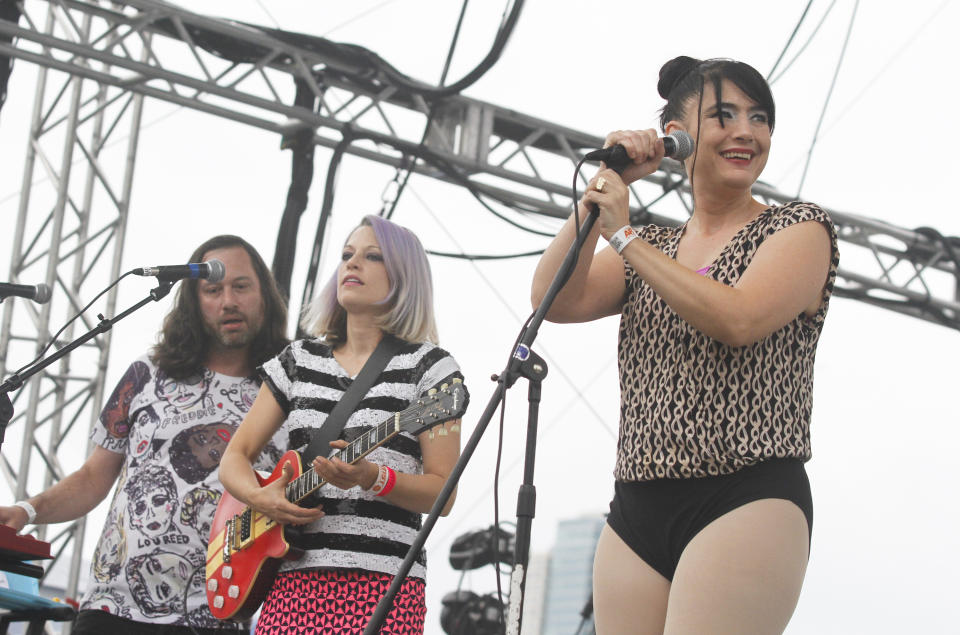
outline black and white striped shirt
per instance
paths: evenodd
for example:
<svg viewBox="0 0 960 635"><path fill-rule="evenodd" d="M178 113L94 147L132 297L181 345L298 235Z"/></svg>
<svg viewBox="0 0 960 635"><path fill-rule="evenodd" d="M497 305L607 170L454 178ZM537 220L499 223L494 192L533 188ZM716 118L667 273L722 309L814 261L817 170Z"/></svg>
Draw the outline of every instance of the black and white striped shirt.
<svg viewBox="0 0 960 635"><path fill-rule="evenodd" d="M353 568L395 575L421 525L421 514L397 507L357 487L345 491L327 484L318 491L325 513L323 518L287 535L292 545L305 551L303 558L282 564L281 570L325 568ZM289 436L288 448L303 450L353 380L335 359L329 346L316 339L295 341L258 370L287 416L281 428ZM449 353L430 343L404 343L347 420L340 438L352 441L433 388L462 375L456 362ZM407 432L402 432L368 455L368 461L389 466L398 472L422 474L422 459L418 439ZM410 573L412 577L425 578L426 554L422 552Z"/></svg>

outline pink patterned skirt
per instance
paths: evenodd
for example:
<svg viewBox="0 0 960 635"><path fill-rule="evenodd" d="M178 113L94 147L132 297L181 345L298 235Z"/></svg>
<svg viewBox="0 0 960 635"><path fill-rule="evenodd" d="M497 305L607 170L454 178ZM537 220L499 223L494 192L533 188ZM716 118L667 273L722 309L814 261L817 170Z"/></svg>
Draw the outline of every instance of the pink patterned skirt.
<svg viewBox="0 0 960 635"><path fill-rule="evenodd" d="M272 635L282 633L297 633L323 635L361 634L374 612L379 601L393 581L393 575L359 570L306 570L285 572L278 575L263 605L256 629L256 635ZM425 582L421 579L407 577L394 599L392 608L383 624L381 634L404 635L418 635L423 633L426 610L425 603Z"/></svg>

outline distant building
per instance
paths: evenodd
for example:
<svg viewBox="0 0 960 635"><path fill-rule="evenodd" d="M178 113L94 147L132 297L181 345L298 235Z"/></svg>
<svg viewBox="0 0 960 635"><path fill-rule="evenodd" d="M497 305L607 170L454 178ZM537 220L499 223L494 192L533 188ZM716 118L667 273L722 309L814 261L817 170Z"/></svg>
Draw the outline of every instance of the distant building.
<svg viewBox="0 0 960 635"><path fill-rule="evenodd" d="M528 572L525 584L525 592L522 623L521 629L522 635L540 635L542 631L542 626L547 587L547 575L549 568L550 552L545 553L533 553L529 554Z"/></svg>
<svg viewBox="0 0 960 635"><path fill-rule="evenodd" d="M594 553L599 535L605 523L604 515L591 515L575 519L565 520L558 523L556 543L551 553L546 581L546 593L539 635L575 635L582 620L581 612L592 597L592 574ZM580 635L594 632L592 610L590 618L580 631ZM523 628L524 635L536 635L536 631Z"/></svg>

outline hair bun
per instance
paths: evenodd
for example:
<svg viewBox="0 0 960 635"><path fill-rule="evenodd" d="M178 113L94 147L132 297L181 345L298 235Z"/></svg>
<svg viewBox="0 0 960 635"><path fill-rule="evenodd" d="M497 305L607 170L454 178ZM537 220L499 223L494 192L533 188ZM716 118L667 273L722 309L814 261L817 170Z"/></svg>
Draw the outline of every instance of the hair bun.
<svg viewBox="0 0 960 635"><path fill-rule="evenodd" d="M695 68L701 64L700 60L686 56L678 56L665 63L660 69L657 87L658 92L662 98L667 99L674 87Z"/></svg>

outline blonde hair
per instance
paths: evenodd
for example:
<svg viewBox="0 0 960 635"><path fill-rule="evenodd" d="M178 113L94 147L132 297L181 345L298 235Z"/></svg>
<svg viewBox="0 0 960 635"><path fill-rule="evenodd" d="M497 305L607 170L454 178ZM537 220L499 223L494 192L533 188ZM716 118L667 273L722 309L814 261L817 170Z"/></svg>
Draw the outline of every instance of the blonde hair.
<svg viewBox="0 0 960 635"><path fill-rule="evenodd" d="M438 343L437 329L434 315L432 277L428 259L420 241L412 231L379 216L367 215L351 233L360 227L367 226L372 228L381 251L389 282L389 291L382 304L389 309L377 318L377 324L385 332L409 342L425 342ZM312 336L324 338L327 342L342 342L346 340L346 312L337 299L337 272L335 271L327 283L306 309L301 322L302 328Z"/></svg>

